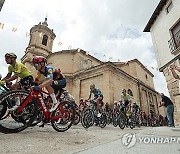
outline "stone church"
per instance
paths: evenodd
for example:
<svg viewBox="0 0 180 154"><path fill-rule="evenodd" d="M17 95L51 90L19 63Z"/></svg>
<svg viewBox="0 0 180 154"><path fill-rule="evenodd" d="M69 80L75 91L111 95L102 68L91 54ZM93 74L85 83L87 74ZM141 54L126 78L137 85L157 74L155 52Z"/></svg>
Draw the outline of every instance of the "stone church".
<svg viewBox="0 0 180 154"><path fill-rule="evenodd" d="M45 21L34 26L30 30L30 40L28 46L25 51L25 53L21 60L32 72L35 76L36 72L31 62L34 55L46 56L48 64L60 69L65 76L67 80L67 84L66 88L73 96L77 102L81 98L87 99L89 95L89 90L90 85L94 83L102 92L104 96L104 103L109 102L112 106L114 101L120 100L120 96L123 88L124 88L130 92L132 96L134 102L137 102L143 110L149 113L149 108L150 104L154 104L156 113L159 114L164 114L164 108L158 108L158 106L160 99L159 93L155 90L153 80L153 75L138 59L134 59L127 62L103 62L87 53L87 52L81 49L76 49L64 50L56 52L52 52L53 42L56 36L52 29L49 28L47 22L47 18L45 18Z"/></svg>

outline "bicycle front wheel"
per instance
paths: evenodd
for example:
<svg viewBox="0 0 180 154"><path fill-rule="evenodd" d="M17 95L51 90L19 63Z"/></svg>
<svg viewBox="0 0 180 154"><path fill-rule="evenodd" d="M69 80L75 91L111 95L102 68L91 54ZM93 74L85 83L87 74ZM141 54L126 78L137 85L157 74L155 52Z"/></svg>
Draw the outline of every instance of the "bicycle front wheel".
<svg viewBox="0 0 180 154"><path fill-rule="evenodd" d="M4 118L0 120L0 132L5 133L16 133L22 131L28 127L33 122L37 115L37 105L33 99L23 108L23 110L19 113L17 113L16 110L12 111L7 111L9 115ZM7 93L1 97L0 104L3 102L6 102L8 107L11 106L17 101L15 99L18 97L20 101L21 105L23 103L29 94L27 91L18 90L16 91L11 91Z"/></svg>
<svg viewBox="0 0 180 154"><path fill-rule="evenodd" d="M56 110L52 112L51 117L52 118L56 116L61 116L63 117L55 120L51 120L52 127L57 131L59 132L63 132L68 130L72 125L74 121L75 115L75 109L73 105L73 104L70 103L72 102L66 101L63 102L62 101ZM61 112L62 109L59 108L63 107L63 112L62 110ZM66 117L65 115L66 113Z"/></svg>

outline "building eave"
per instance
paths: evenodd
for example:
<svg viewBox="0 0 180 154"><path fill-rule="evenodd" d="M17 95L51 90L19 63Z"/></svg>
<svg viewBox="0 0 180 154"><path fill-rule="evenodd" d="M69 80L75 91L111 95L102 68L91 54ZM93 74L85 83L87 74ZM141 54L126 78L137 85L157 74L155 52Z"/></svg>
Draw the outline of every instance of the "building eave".
<svg viewBox="0 0 180 154"><path fill-rule="evenodd" d="M157 17L158 17L164 6L164 4L165 6L168 0L161 0L153 13L146 26L143 31L144 32L150 32L151 27L154 23Z"/></svg>

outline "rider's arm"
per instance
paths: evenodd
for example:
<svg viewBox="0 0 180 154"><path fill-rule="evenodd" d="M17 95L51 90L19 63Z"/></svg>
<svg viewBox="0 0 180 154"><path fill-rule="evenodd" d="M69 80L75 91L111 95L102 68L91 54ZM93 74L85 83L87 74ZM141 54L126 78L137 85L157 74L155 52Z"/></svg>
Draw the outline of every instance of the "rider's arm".
<svg viewBox="0 0 180 154"><path fill-rule="evenodd" d="M120 101L123 102L124 101L124 97L121 93L121 96Z"/></svg>
<svg viewBox="0 0 180 154"><path fill-rule="evenodd" d="M16 79L18 79L19 74L17 73L14 74L14 75L8 78L7 78L3 80L7 83Z"/></svg>
<svg viewBox="0 0 180 154"><path fill-rule="evenodd" d="M40 89L48 86L52 84L51 83L54 81L51 79L49 80L48 80L39 85L39 87Z"/></svg>
<svg viewBox="0 0 180 154"><path fill-rule="evenodd" d="M22 65L19 64L21 63L16 63L15 66L14 71L14 75L10 77L5 79L5 81L6 83L12 81L16 79L18 79L20 72L21 74L22 69ZM8 70L8 74L11 74L13 71L13 66L11 65L9 65Z"/></svg>
<svg viewBox="0 0 180 154"><path fill-rule="evenodd" d="M8 73L3 79L0 80L5 80L11 77L12 73Z"/></svg>
<svg viewBox="0 0 180 154"><path fill-rule="evenodd" d="M45 70L46 68L46 72L48 72L45 82L44 82L41 84L39 86L40 89L48 86L51 85L54 80L53 79L53 68L51 67L46 67ZM39 73L40 73L40 72L39 71Z"/></svg>
<svg viewBox="0 0 180 154"><path fill-rule="evenodd" d="M92 94L92 91L90 91L89 98L87 99L90 99Z"/></svg>
<svg viewBox="0 0 180 154"><path fill-rule="evenodd" d="M39 82L41 77L41 73L38 71L35 78L35 82Z"/></svg>

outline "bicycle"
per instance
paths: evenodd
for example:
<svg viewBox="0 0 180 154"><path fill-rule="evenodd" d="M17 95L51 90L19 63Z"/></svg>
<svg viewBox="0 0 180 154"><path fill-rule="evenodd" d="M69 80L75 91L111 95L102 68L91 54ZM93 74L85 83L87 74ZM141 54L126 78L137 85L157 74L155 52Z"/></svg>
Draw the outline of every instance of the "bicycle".
<svg viewBox="0 0 180 154"><path fill-rule="evenodd" d="M42 89L38 91L33 90L29 92L21 90L11 91L5 94L1 97L0 104L5 101L8 105L12 104L12 102L15 102L15 98L19 96L21 103L18 109L14 111L10 112L9 116L8 116L0 121L0 132L5 133L16 133L24 130L30 126L37 117L38 111L38 102L42 111L44 119L43 118L44 122L51 122L52 127L57 131L59 132L63 132L67 130L72 126L74 119L75 114L75 110L71 102L67 97L65 90L61 90L58 95L57 99L60 103L56 110L51 113L49 111L42 97L43 94L49 96L49 94L42 90ZM12 118L12 115L15 116L16 120L15 121L13 116Z"/></svg>
<svg viewBox="0 0 180 154"><path fill-rule="evenodd" d="M4 102L0 104L0 120L6 117L7 115L5 116L6 113L6 110L7 110L7 105L6 102ZM8 92L9 90L6 86L3 85L0 85L1 90L0 90L0 97L2 97L6 92ZM5 117L4 116L5 116Z"/></svg>
<svg viewBox="0 0 180 154"><path fill-rule="evenodd" d="M135 124L136 122L133 116L132 117L132 113L128 114L127 111L127 107L123 107L120 109L119 120L119 127L122 129L124 129L126 125L127 128L129 126L132 130L135 126Z"/></svg>
<svg viewBox="0 0 180 154"><path fill-rule="evenodd" d="M96 112L95 109L96 103L93 99L91 100L90 101L90 106L86 109L85 110L82 115L81 122L83 127L85 128L89 128L89 127L93 126L93 125L95 122L97 126L98 125L102 128L104 128L105 127L107 123L106 114L103 112L102 112L100 117L97 117L96 113L94 112Z"/></svg>

